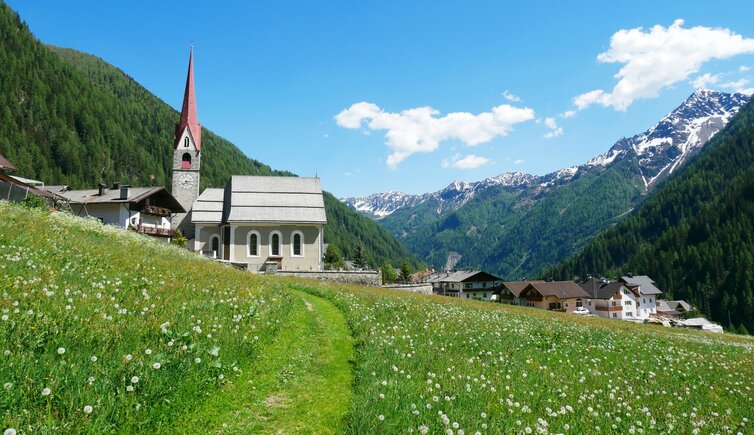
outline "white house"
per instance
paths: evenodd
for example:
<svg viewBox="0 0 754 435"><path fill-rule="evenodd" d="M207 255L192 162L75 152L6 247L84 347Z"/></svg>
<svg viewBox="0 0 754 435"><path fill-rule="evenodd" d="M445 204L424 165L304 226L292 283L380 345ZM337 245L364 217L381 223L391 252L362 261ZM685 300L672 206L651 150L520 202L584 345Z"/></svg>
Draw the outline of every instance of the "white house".
<svg viewBox="0 0 754 435"><path fill-rule="evenodd" d="M656 298L662 292L654 286L652 280L645 276L630 277L623 277L618 281L612 281L605 279L590 278L579 284L590 296L584 306L594 314L604 317L627 320L646 319L656 313Z"/></svg>
<svg viewBox="0 0 754 435"><path fill-rule="evenodd" d="M429 276L425 282L433 284L433 292L437 294L467 299L490 300L493 294L499 293L502 283L502 279L483 271L477 270L465 270L453 272L442 272Z"/></svg>

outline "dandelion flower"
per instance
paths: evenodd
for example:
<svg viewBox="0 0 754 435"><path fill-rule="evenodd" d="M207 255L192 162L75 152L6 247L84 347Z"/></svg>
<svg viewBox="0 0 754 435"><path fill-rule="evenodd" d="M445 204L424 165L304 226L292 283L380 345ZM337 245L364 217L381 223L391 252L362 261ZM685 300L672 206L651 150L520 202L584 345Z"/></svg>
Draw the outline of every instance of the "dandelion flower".
<svg viewBox="0 0 754 435"><path fill-rule="evenodd" d="M384 415L380 414L378 417L378 418L380 421L384 421L385 417Z"/></svg>
<svg viewBox="0 0 754 435"><path fill-rule="evenodd" d="M131 354L129 354L125 355L126 362L127 361L131 361L133 357Z"/></svg>
<svg viewBox="0 0 754 435"><path fill-rule="evenodd" d="M93 357L92 355L90 359L91 361L92 362L96 362L98 360L97 356L93 355Z"/></svg>
<svg viewBox="0 0 754 435"><path fill-rule="evenodd" d="M126 385L126 391L128 392L132 392L134 391L134 387L132 385L128 385L127 387Z"/></svg>
<svg viewBox="0 0 754 435"><path fill-rule="evenodd" d="M49 388L44 388L42 391L42 396L49 396L51 393L51 389Z"/></svg>
<svg viewBox="0 0 754 435"><path fill-rule="evenodd" d="M151 355L152 351L152 350L148 348L148 349L145 350L145 354L147 355Z"/></svg>
<svg viewBox="0 0 754 435"><path fill-rule="evenodd" d="M139 377L137 376L133 376L131 379L131 383L135 384L139 382Z"/></svg>
<svg viewBox="0 0 754 435"><path fill-rule="evenodd" d="M197 364L201 363L201 358L198 357L194 360Z"/></svg>
<svg viewBox="0 0 754 435"><path fill-rule="evenodd" d="M155 369L156 370L161 368L161 364L159 362L155 362L152 366L154 370Z"/></svg>
<svg viewBox="0 0 754 435"><path fill-rule="evenodd" d="M57 350L57 352L59 355L63 355L66 351L67 350L63 347L59 347Z"/></svg>
<svg viewBox="0 0 754 435"><path fill-rule="evenodd" d="M17 433L16 429L12 428L9 428L4 431L4 435L16 435Z"/></svg>
<svg viewBox="0 0 754 435"><path fill-rule="evenodd" d="M7 383L4 383L4 387L7 391L7 389L11 389L13 385L13 384L9 382L5 382Z"/></svg>
<svg viewBox="0 0 754 435"><path fill-rule="evenodd" d="M84 406L83 411L85 414L91 414L93 411L93 407L89 405L85 405L87 406Z"/></svg>

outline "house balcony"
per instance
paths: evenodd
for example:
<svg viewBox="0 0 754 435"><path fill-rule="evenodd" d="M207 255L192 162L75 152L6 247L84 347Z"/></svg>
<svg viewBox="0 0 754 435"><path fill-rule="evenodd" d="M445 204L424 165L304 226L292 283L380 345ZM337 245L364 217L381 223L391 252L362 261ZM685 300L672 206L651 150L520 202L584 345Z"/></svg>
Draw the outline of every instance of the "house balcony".
<svg viewBox="0 0 754 435"><path fill-rule="evenodd" d="M166 208L149 205L143 207L141 213L149 215L164 217L169 217L172 211Z"/></svg>
<svg viewBox="0 0 754 435"><path fill-rule="evenodd" d="M623 307L624 306L608 306L610 307L604 306L595 306L596 311L602 311L615 312L622 311Z"/></svg>
<svg viewBox="0 0 754 435"><path fill-rule="evenodd" d="M175 230L170 228L162 228L153 226L141 225L130 225L128 228L140 234L144 234L159 237L174 237L175 233Z"/></svg>

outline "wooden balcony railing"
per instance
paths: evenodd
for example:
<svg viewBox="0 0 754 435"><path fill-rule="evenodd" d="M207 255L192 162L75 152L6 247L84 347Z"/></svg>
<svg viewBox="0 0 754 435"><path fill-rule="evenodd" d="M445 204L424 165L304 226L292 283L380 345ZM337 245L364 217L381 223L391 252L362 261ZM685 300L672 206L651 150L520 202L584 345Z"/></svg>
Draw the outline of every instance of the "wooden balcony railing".
<svg viewBox="0 0 754 435"><path fill-rule="evenodd" d="M175 233L175 229L169 229L150 226L140 225L132 225L128 227L137 233L155 236L160 237L174 237Z"/></svg>
<svg viewBox="0 0 754 435"><path fill-rule="evenodd" d="M152 215L156 216L167 217L171 215L171 211L166 208L148 205L142 209L141 213Z"/></svg>

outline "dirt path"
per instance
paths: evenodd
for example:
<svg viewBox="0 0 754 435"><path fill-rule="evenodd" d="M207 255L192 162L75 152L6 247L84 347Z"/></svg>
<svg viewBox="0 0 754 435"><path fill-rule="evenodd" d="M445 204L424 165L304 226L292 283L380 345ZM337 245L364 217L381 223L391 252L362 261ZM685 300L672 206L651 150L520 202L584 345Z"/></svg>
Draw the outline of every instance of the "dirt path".
<svg viewBox="0 0 754 435"><path fill-rule="evenodd" d="M281 327L277 339L263 349L262 355L252 368L229 388L211 397L205 405L186 419L180 427L175 427L175 432L188 433L198 432L209 433L337 433L345 431L344 421L352 400L352 380L351 361L354 355L352 338L345 319L338 309L329 301L298 291L292 292L302 300L296 305L287 323Z"/></svg>

